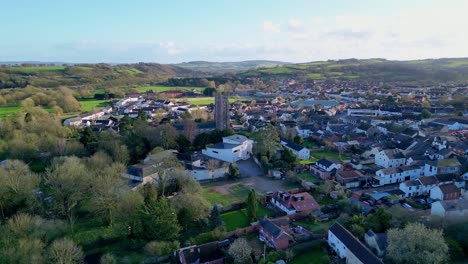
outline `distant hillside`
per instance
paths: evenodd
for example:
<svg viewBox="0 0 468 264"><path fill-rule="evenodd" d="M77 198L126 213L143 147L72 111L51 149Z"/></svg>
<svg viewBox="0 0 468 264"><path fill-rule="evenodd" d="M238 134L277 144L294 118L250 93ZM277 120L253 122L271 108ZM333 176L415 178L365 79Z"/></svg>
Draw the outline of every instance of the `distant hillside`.
<svg viewBox="0 0 468 264"><path fill-rule="evenodd" d="M93 85L97 87L106 87L137 84L152 84L166 82L169 78L180 77L197 77L202 75L191 70L171 65L166 65L154 63L140 63L138 64L122 64L118 65L100 64L83 64L70 66L48 65L27 65L23 64L20 66L0 66L0 88L7 88L24 87L28 85L32 85L38 87L56 87L62 85L74 86L83 85Z"/></svg>
<svg viewBox="0 0 468 264"><path fill-rule="evenodd" d="M449 81L464 82L468 81L468 58L456 58L454 59L435 59L404 61L393 61L382 59L376 59L362 60L352 59L332 61L323 61L295 64L291 64L274 67L253 69L244 71L237 74L237 78L258 77L266 79L292 78L327 79L352 80L362 80L392 82L422 81L435 82L442 82Z"/></svg>
<svg viewBox="0 0 468 264"><path fill-rule="evenodd" d="M186 62L173 65L187 69L209 73L219 74L220 73L236 72L248 70L252 69L273 67L278 66L290 64L291 63L277 61L259 60L250 60L252 61L229 62L218 62L198 61Z"/></svg>

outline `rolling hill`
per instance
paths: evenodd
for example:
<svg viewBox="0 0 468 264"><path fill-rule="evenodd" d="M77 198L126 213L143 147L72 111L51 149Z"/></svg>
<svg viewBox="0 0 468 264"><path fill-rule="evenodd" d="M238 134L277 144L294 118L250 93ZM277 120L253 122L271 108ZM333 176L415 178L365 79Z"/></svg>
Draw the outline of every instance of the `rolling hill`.
<svg viewBox="0 0 468 264"><path fill-rule="evenodd" d="M217 74L231 72L236 72L248 70L252 69L273 67L278 66L290 64L291 63L277 61L259 60L250 60L252 61L229 62L218 62L198 61L194 61L175 64L173 65L187 69L208 73Z"/></svg>
<svg viewBox="0 0 468 264"><path fill-rule="evenodd" d="M435 59L404 61L394 61L382 59L374 59L360 60L356 59L338 60L323 61L304 63L283 65L274 67L253 69L244 71L237 74L237 78L256 77L267 79L296 78L321 79L355 80L392 82L405 81L421 81L444 82L448 81L463 82L468 81L468 58L459 58L447 59Z"/></svg>

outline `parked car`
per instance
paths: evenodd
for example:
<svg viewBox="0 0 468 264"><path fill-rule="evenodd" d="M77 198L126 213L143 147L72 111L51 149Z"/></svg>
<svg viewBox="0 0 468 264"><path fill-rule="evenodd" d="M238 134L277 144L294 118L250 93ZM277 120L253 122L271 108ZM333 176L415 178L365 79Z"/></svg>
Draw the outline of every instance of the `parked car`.
<svg viewBox="0 0 468 264"><path fill-rule="evenodd" d="M402 207L406 208L411 211L413 211L413 210L412 206L406 203L404 203L403 202Z"/></svg>
<svg viewBox="0 0 468 264"><path fill-rule="evenodd" d="M426 200L422 199L418 199L417 202L424 205L425 204L427 203Z"/></svg>

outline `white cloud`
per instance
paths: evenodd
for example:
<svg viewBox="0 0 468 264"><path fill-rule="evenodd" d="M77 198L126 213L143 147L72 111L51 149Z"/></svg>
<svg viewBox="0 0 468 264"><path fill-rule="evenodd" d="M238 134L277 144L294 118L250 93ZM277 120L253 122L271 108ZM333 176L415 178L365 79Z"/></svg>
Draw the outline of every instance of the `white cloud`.
<svg viewBox="0 0 468 264"><path fill-rule="evenodd" d="M304 30L304 25L302 21L298 19L290 19L287 24L290 31L300 31Z"/></svg>
<svg viewBox="0 0 468 264"><path fill-rule="evenodd" d="M264 21L262 24L261 29L266 32L271 33L280 33L281 30L280 29L279 25L275 24L271 21Z"/></svg>

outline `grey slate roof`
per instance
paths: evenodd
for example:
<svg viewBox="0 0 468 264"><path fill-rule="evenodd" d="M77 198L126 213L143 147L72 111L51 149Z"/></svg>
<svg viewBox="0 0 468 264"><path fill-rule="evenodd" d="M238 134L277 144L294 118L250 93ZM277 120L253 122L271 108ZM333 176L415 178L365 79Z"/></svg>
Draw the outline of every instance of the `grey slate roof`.
<svg viewBox="0 0 468 264"><path fill-rule="evenodd" d="M376 256L345 228L339 224L335 223L330 227L329 232L332 232L348 249L350 251L363 263L370 264L382 264L383 262Z"/></svg>

